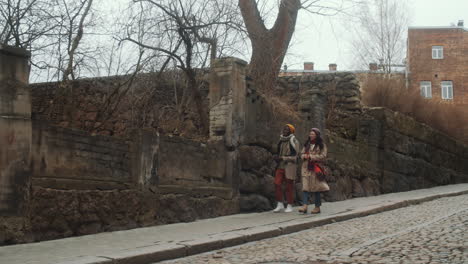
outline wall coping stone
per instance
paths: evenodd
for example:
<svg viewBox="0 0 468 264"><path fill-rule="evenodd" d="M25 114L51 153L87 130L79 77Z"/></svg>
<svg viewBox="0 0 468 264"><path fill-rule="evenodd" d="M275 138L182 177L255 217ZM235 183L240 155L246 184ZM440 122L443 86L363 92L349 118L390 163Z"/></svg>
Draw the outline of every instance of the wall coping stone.
<svg viewBox="0 0 468 264"><path fill-rule="evenodd" d="M0 44L0 53L2 53L8 55L17 56L26 58L30 58L32 53L22 48L15 47L6 45Z"/></svg>

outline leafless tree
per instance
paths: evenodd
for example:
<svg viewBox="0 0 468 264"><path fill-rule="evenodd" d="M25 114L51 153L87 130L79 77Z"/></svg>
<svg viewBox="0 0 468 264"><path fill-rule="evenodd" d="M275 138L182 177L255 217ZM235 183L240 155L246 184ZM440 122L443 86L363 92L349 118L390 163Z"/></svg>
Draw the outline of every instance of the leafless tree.
<svg viewBox="0 0 468 264"><path fill-rule="evenodd" d="M203 1L191 0L181 1L163 0L159 1L147 0L133 0L133 10L134 14L127 25L125 35L121 40L133 43L151 52L154 58L166 58L159 64L161 73L173 61L186 77L188 90L184 98L193 98L201 122L201 129L205 135L208 131L208 122L207 111L203 103L199 88L199 81L197 77L197 69L208 65L210 60L225 52L224 48L235 41L234 37L240 26L239 16L235 5L230 0L209 0Z"/></svg>
<svg viewBox="0 0 468 264"><path fill-rule="evenodd" d="M50 1L42 0L0 0L0 43L6 45L25 48L30 48L34 42L55 29L57 25L51 22L54 18L54 6Z"/></svg>
<svg viewBox="0 0 468 264"><path fill-rule="evenodd" d="M57 8L54 23L57 25L52 33L47 36L49 45L44 49L38 51L37 59L34 63L42 70L47 70L50 74L48 80L66 81L76 79L84 73L88 73L94 71L93 66L97 64L96 59L103 48L98 46L90 40L85 40L84 38L86 31L90 31L96 28L98 19L93 8L93 0L52 0Z"/></svg>
<svg viewBox="0 0 468 264"><path fill-rule="evenodd" d="M357 19L356 24L358 25L354 29L351 43L354 55L359 67L367 68L370 63L378 63L381 70L387 73L391 73L395 68L395 66L402 66L405 55L406 46L405 39L409 21L409 8L406 0L373 0L359 6L355 15Z"/></svg>
<svg viewBox="0 0 468 264"><path fill-rule="evenodd" d="M91 7L93 3L93 0L88 0L74 1L74 3L78 2L78 6L75 6L75 10L70 10L69 5L65 0L63 0L63 6L66 11L67 22L69 22L69 26L67 30L67 54L68 56L66 65L63 69L63 80L65 81L69 79L75 79L74 71L73 71L76 66L75 55L78 47L83 37L84 28L85 20L90 12Z"/></svg>
<svg viewBox="0 0 468 264"><path fill-rule="evenodd" d="M0 0L0 43L28 49L32 52L31 64L42 72L49 72L47 80L64 80L75 79L77 74L81 71L89 71L94 62L96 55L91 51L99 51L97 47L90 45L83 47L83 38L85 29L90 29L95 25L96 17L92 8L93 0Z"/></svg>
<svg viewBox="0 0 468 264"><path fill-rule="evenodd" d="M360 2L359 1L347 0L334 0L330 1L316 0L283 0L279 1L277 17L270 29L266 27L265 20L265 16L271 16L272 8L265 8L267 5L265 1L253 0L239 0L238 2L242 15L252 46L252 52L249 69L250 73L258 89L265 91L271 90L275 85L283 60L288 49L295 29L298 13L301 9L313 14L331 16L343 11L346 3ZM262 12L262 10L267 10L267 12Z"/></svg>

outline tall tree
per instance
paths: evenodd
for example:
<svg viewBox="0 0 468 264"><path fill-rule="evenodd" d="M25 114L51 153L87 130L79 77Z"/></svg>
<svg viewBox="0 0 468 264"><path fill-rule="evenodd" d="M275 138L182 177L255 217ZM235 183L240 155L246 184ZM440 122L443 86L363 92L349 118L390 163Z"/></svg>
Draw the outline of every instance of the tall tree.
<svg viewBox="0 0 468 264"><path fill-rule="evenodd" d="M252 53L249 68L250 74L253 78L257 88L263 91L268 91L274 87L282 64L286 53L289 47L296 25L299 10L303 9L308 12L317 15L334 15L343 10L345 3L350 3L359 2L359 0L332 0L328 1L318 0L283 0L279 1L278 12L276 19L272 27L268 29L265 24L265 20L258 8L266 3L261 0L239 0L238 3L252 47Z"/></svg>
<svg viewBox="0 0 468 264"><path fill-rule="evenodd" d="M371 0L359 6L355 15L356 18L352 41L351 42L352 48L358 67L367 68L370 63L378 63L381 70L387 73L391 73L395 68L395 66L402 66L405 55L406 46L405 39L409 21L409 8L406 0ZM349 21L345 23L349 24Z"/></svg>
<svg viewBox="0 0 468 264"><path fill-rule="evenodd" d="M239 0L239 5L252 46L252 55L249 68L251 76L259 89L264 91L270 89L275 85L279 71L293 34L295 28L298 12L301 7L301 0L281 0L278 15L273 27L269 29L267 29L260 14L256 0Z"/></svg>

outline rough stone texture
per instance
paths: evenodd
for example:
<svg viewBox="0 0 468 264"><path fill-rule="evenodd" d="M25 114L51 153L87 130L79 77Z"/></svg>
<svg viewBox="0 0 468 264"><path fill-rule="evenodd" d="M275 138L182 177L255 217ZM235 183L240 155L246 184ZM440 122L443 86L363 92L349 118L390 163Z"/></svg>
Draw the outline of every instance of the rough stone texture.
<svg viewBox="0 0 468 264"><path fill-rule="evenodd" d="M160 142L158 157L158 163L157 174L159 185L207 186L218 187L229 187L231 180L225 172L227 164L227 152L222 142L212 141L206 143L189 140L178 137L168 137L162 136Z"/></svg>
<svg viewBox="0 0 468 264"><path fill-rule="evenodd" d="M30 92L28 87L29 67L28 61L30 57L30 53L22 49L0 45L0 245L4 241L11 243L17 242L20 238L28 240L26 231L29 225L28 216L29 211L30 185L31 173L30 169L31 133L31 119Z"/></svg>
<svg viewBox="0 0 468 264"><path fill-rule="evenodd" d="M274 202L275 187L274 186L274 168L277 166L273 159L272 153L263 147L243 145L239 149L241 165L242 170L240 174L240 181L239 190L241 194L241 202L240 207L242 211L256 211L269 210ZM265 203L269 203L268 207ZM258 208L254 207L258 204Z"/></svg>
<svg viewBox="0 0 468 264"><path fill-rule="evenodd" d="M249 83L247 83L246 106L245 124L242 144L246 145L263 147L270 152L275 152L277 148L277 141L285 124L293 124L297 130L303 125L298 114L294 109L292 105L288 105L283 102L272 101L266 96L260 93Z"/></svg>
<svg viewBox="0 0 468 264"><path fill-rule="evenodd" d="M161 75L154 73L139 74L132 81L130 75L83 79L72 81L66 83L56 82L31 84L32 110L33 120L46 121L52 125L83 130L95 134L125 137L135 129L147 129L154 132L158 131L163 134L175 134L192 138L206 137L206 135L200 135L198 128L200 126L199 121L191 106L180 116L177 109L176 100L181 103L185 85L182 73L170 72ZM201 77L202 86L199 91L206 102L208 93L206 80ZM181 119L182 125L177 121ZM205 75L201 71L200 76Z"/></svg>
<svg viewBox="0 0 468 264"><path fill-rule="evenodd" d="M269 165L273 161L271 153L265 149L260 147L243 145L245 146L239 147L240 157L242 165L243 170L254 170L260 171L264 166Z"/></svg>
<svg viewBox="0 0 468 264"><path fill-rule="evenodd" d="M225 199L214 196L202 197L195 197L185 194L156 194L134 190L111 190L107 191L75 190L58 190L39 187L34 187L31 209L31 230L34 241L53 239L71 236L91 234L99 232L120 230L153 225L190 221L235 213L238 209L238 199Z"/></svg>
<svg viewBox="0 0 468 264"><path fill-rule="evenodd" d="M348 72L329 72L331 73L316 74L297 76L285 76L280 78L277 88L277 93L290 95L288 102L291 105L296 106L299 114L299 123L295 134L302 140L307 137L309 129L313 127L317 127L323 131L326 128L346 138L355 138L357 121L362 111L361 101L360 83L354 73Z"/></svg>
<svg viewBox="0 0 468 264"><path fill-rule="evenodd" d="M334 176L329 180L332 184L330 193L325 196L333 199L374 195L384 193L405 191L441 185L468 182L467 147L408 117L382 108L373 108L371 109L364 109L364 113L358 120L356 140L346 139L334 133L330 133L328 137L329 153L330 159L328 163L332 170Z"/></svg>
<svg viewBox="0 0 468 264"><path fill-rule="evenodd" d="M60 114L67 115L65 108L76 103L73 113L78 113L89 106L98 104L100 99L105 100L106 92L98 86L94 92L90 87L96 80L72 83L59 88L77 88L78 96L81 92L93 98L93 92L102 93L94 98L82 99L66 103L60 102L40 110L43 102L47 103L46 98L40 98L40 102L35 104L44 119L50 121L51 125L37 117L33 131L32 160L33 176L32 193L26 205L31 207L25 214L22 222L13 225L11 218L0 219L0 226L6 235L0 238L0 244L21 242L50 239L164 223L173 223L223 215L239 212L239 154L237 149L242 133L244 111L242 107L243 93L237 89L244 87L245 64L229 59L218 63L218 69L232 77L230 85L234 102L226 118L225 134L221 140L213 138L208 142L195 141L175 136L161 136L153 131L129 130L129 126L122 126L124 138L90 134L82 131L68 128L69 124L57 124L62 119L54 115L55 111ZM96 122L96 109L88 107L94 109L91 118ZM26 134L31 138L31 130L23 129ZM66 96L75 94L72 89ZM65 91L56 90L51 93L60 93ZM84 101L92 104L80 105ZM79 119L70 118L80 123ZM232 68L232 63L237 66Z"/></svg>
<svg viewBox="0 0 468 264"><path fill-rule="evenodd" d="M289 76L280 78L279 90L283 93L291 93L299 96L292 96L290 103L297 105L301 119L295 134L302 143L310 127L319 127L324 132L329 149L329 157L327 164L332 173L327 180L332 190L324 194L325 201L336 201L357 197L377 195L383 193L404 191L441 185L468 181L468 148L456 141L425 125L421 124L406 116L380 108L363 108L360 103L360 87L355 75L351 73L341 72L335 73L300 76ZM273 129L265 129L259 121L250 121L247 130L250 134L246 137L249 145L240 148L242 170L240 192L247 194L258 194L271 199L274 194L262 194L260 188L260 179L267 170L272 177L275 164L265 160L266 153L273 154L278 137ZM270 127L281 127L283 121L272 119ZM269 169L258 172L261 163L268 164ZM298 177L296 197L300 197L300 177Z"/></svg>
<svg viewBox="0 0 468 264"><path fill-rule="evenodd" d="M30 232L31 228L30 221L28 217L22 216L0 216L0 245L7 244L14 244L28 242L32 242L33 240Z"/></svg>
<svg viewBox="0 0 468 264"><path fill-rule="evenodd" d="M271 210L272 208L271 204L269 200L263 196L255 194L251 194L247 195L248 194L244 195L241 195L240 200L240 207L241 211L247 212L262 211Z"/></svg>
<svg viewBox="0 0 468 264"><path fill-rule="evenodd" d="M23 230L25 234L21 234L17 227L8 224L8 235L1 243L10 243L25 242L32 239L37 241L159 224L193 221L199 219L219 216L239 212L239 203L237 189L232 187L233 180L226 172L229 152L226 151L222 142L203 143L177 137L166 137L138 131L130 142L107 136L91 136L79 131L64 128L44 126L36 129L37 135L33 150L34 163L33 190L31 197L30 227ZM120 173L124 169L125 174Z"/></svg>
<svg viewBox="0 0 468 264"><path fill-rule="evenodd" d="M119 139L103 136L91 136L84 132L65 128L53 127L41 124L36 121L34 125L32 158L33 166L33 184L47 187L61 189L111 189L115 188L124 189L128 188L133 184L131 162L132 155L131 144Z"/></svg>
<svg viewBox="0 0 468 264"><path fill-rule="evenodd" d="M210 141L205 143L174 137L164 137L140 132L125 140L79 135L67 132L36 136L38 149L33 168L39 173L46 171L51 162L59 163L63 169L68 162L78 162L73 156L83 152L77 138L87 143L83 165L95 170L92 178L87 173L72 175L89 183L83 188L67 188L57 183L62 179L71 180L68 174L55 169L41 185L33 185L31 217L16 225L9 219L0 222L8 231L7 242L28 241L28 234L39 240L161 223L170 223L234 213L240 210L254 211L271 209L274 199L273 175L276 164L272 159L280 132L285 123L294 123L297 128L296 135L302 144L311 127L320 127L326 136L329 152L328 165L333 173L327 179L332 190L324 195L325 201L331 201L468 181L467 148L433 130L406 117L383 109L363 109L360 104L359 84L352 73L337 73L303 77L289 77L288 81L298 95L299 114L285 111L257 92L245 75L245 63L232 58L216 62L212 81L216 84L210 87L210 104L214 117ZM128 169L127 176L114 179L110 176L120 175L98 170L99 166ZM55 148L64 150L65 155L54 154L51 161L40 155ZM301 193L299 180L296 185L296 198ZM100 176L105 178L99 188L96 183ZM69 140L59 136L72 134ZM117 167L108 165L117 160ZM62 190L47 188L61 186Z"/></svg>
<svg viewBox="0 0 468 264"><path fill-rule="evenodd" d="M227 147L233 147L237 146L243 137L242 128L244 127L246 107L246 100L245 96L247 87L245 79L246 67L247 62L234 58L217 59L212 62L210 78L210 90L209 94L210 110L210 140L224 140Z"/></svg>

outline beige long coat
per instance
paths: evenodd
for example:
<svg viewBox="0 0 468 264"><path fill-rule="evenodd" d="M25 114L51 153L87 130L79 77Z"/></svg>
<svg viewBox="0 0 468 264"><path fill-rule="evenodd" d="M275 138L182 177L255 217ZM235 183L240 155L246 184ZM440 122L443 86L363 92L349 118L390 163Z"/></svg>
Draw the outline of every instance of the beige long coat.
<svg viewBox="0 0 468 264"><path fill-rule="evenodd" d="M319 150L319 148L313 148L314 146L313 144L309 149L315 149L306 156L304 147L301 152L301 157L303 161L301 170L302 182L302 187L303 191L314 192L320 192L329 191L330 189L326 181L319 181L316 176L315 172L309 171L307 167L308 165L308 160L317 161L324 161L327 156L327 148L325 144L323 150Z"/></svg>

